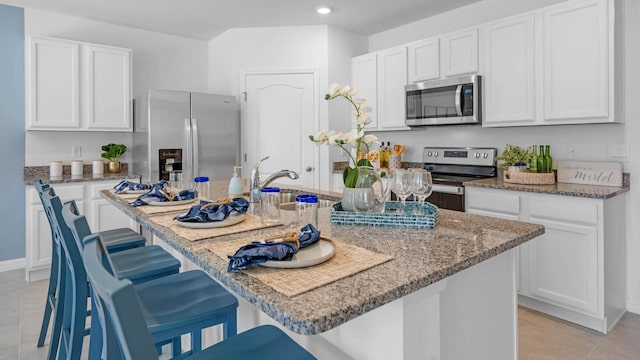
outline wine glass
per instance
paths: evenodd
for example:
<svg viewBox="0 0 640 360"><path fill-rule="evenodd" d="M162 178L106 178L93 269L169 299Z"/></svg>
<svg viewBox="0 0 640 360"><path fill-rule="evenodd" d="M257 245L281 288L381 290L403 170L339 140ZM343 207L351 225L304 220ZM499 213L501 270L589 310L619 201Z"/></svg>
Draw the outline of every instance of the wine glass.
<svg viewBox="0 0 640 360"><path fill-rule="evenodd" d="M411 194L410 185L411 180L409 172L405 170L401 169L392 169L391 172L391 179L390 177L391 184L390 188L396 195L400 199L401 203L401 209L398 209L397 212L401 212L406 209L406 198Z"/></svg>
<svg viewBox="0 0 640 360"><path fill-rule="evenodd" d="M418 214L422 213L424 209L424 203L427 197L431 195L433 187L432 177L430 172L429 172L424 169L414 169L411 173L410 189L412 194L418 199L419 205L416 210Z"/></svg>

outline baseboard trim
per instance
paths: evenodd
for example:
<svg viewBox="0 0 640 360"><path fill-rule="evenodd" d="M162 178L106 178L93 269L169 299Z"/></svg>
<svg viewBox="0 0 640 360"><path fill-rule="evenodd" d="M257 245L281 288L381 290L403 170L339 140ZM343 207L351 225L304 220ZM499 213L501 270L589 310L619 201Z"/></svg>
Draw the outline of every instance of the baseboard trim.
<svg viewBox="0 0 640 360"><path fill-rule="evenodd" d="M15 270L22 269L26 268L26 258L17 258L19 259L14 259L2 261L0 261L0 272L10 271Z"/></svg>
<svg viewBox="0 0 640 360"><path fill-rule="evenodd" d="M627 311L630 312L640 315L640 302L636 301L627 301Z"/></svg>

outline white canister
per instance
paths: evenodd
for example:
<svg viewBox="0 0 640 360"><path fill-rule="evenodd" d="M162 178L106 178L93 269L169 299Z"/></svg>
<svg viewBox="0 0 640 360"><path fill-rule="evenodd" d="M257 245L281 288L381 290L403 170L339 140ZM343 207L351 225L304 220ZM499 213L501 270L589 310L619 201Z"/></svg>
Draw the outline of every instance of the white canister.
<svg viewBox="0 0 640 360"><path fill-rule="evenodd" d="M50 164L50 177L53 178L61 178L62 176L62 161L51 161Z"/></svg>
<svg viewBox="0 0 640 360"><path fill-rule="evenodd" d="M83 172L83 162L80 160L74 160L72 161L71 162L71 176L75 177L80 176L82 176Z"/></svg>
<svg viewBox="0 0 640 360"><path fill-rule="evenodd" d="M103 175L104 171L104 164L102 160L94 160L92 163L92 174L95 175Z"/></svg>

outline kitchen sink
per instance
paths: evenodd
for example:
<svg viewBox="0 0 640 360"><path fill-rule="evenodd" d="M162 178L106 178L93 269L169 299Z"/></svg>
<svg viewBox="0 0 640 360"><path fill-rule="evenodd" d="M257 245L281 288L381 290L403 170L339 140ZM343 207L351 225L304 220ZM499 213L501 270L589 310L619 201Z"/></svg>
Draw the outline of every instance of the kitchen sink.
<svg viewBox="0 0 640 360"><path fill-rule="evenodd" d="M297 195L300 195L296 193L290 193L286 192L280 194L280 209L287 211L295 211L295 200ZM318 207L321 208L328 207L334 204L335 201L327 199L318 199Z"/></svg>

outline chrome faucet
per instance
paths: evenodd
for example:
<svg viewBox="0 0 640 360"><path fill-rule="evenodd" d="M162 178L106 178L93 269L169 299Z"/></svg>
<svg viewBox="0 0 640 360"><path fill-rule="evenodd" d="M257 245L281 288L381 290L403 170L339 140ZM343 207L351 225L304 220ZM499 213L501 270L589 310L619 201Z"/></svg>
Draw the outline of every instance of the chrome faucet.
<svg viewBox="0 0 640 360"><path fill-rule="evenodd" d="M275 180L282 177L288 177L291 179L298 179L299 175L295 171L289 170L281 170L272 174L266 179L262 182L260 182L259 173L259 167L263 161L267 160L270 156L266 156L258 161L251 170L250 175L250 202L256 202L260 201L260 193L261 189L269 184Z"/></svg>

